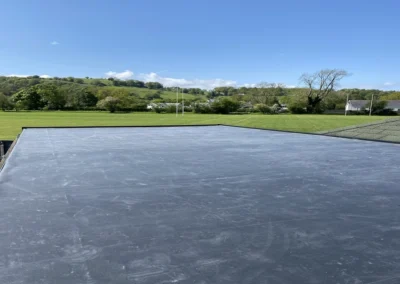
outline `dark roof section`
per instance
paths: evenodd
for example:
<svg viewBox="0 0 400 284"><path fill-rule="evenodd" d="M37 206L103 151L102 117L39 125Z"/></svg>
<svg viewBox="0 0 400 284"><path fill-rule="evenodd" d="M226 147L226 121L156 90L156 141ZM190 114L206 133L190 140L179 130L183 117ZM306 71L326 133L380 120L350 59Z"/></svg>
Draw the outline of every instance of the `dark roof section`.
<svg viewBox="0 0 400 284"><path fill-rule="evenodd" d="M349 100L349 102L353 107L357 108L361 108L365 107L368 108L371 101L369 100ZM400 109L400 100L389 100L385 101L387 102L386 108L395 109Z"/></svg>
<svg viewBox="0 0 400 284"><path fill-rule="evenodd" d="M388 102L386 106L387 108L394 109L400 109L400 100L388 100Z"/></svg>
<svg viewBox="0 0 400 284"><path fill-rule="evenodd" d="M349 105L350 103L352 107L356 108L360 108L360 109L364 107L367 107L367 104L370 103L370 100L349 100Z"/></svg>

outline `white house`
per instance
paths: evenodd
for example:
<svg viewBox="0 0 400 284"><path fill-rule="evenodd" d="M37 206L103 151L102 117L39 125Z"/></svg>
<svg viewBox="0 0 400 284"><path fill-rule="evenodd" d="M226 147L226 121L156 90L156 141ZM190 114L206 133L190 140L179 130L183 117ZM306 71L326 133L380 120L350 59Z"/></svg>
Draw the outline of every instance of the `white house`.
<svg viewBox="0 0 400 284"><path fill-rule="evenodd" d="M371 101L369 100L349 100L347 104L346 105L346 110L349 111L359 111L363 109L368 110L369 110L370 105ZM386 100L387 104L385 108L388 109L390 109L397 112L400 112L400 100Z"/></svg>
<svg viewBox="0 0 400 284"><path fill-rule="evenodd" d="M346 105L346 111L359 111L363 109L369 109L370 100L349 100Z"/></svg>

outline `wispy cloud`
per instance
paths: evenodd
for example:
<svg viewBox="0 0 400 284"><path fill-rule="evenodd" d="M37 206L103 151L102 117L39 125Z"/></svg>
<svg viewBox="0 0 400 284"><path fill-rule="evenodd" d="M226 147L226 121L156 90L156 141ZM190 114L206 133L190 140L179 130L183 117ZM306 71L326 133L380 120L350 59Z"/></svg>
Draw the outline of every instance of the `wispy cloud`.
<svg viewBox="0 0 400 284"><path fill-rule="evenodd" d="M133 72L129 70L125 70L125 71L118 73L119 72L110 71L106 73L105 72L106 78L114 78L118 79L123 80L131 79L132 78L134 74Z"/></svg>
<svg viewBox="0 0 400 284"><path fill-rule="evenodd" d="M232 80L216 79L195 79L173 78L160 76L159 74L152 72L153 73L139 74L138 78L146 82L155 81L160 83L167 87L172 87L195 88L208 89L212 89L216 87L226 86L230 86L234 87L237 86L237 82Z"/></svg>
<svg viewBox="0 0 400 284"><path fill-rule="evenodd" d="M382 85L387 86L393 86L397 84L393 82L392 82L386 82Z"/></svg>
<svg viewBox="0 0 400 284"><path fill-rule="evenodd" d="M243 84L243 87L249 88L253 88L257 86L257 84L253 83L247 83Z"/></svg>
<svg viewBox="0 0 400 284"><path fill-rule="evenodd" d="M6 77L12 77L25 78L30 76L34 76L32 75L16 74L8 74L10 75L6 75ZM44 75L39 75L40 78L51 78L51 76L46 74L42 74Z"/></svg>
<svg viewBox="0 0 400 284"><path fill-rule="evenodd" d="M60 43L56 41L53 41L49 43L52 45L59 45Z"/></svg>
<svg viewBox="0 0 400 284"><path fill-rule="evenodd" d="M142 73L135 75L131 70L126 70L122 72L118 72L110 71L104 74L106 78L114 78L122 80L132 79L133 78L147 82L158 82L162 84L166 87L196 88L211 90L217 87L246 87L250 88L258 85L253 83L240 84L234 80L228 80L219 78L209 79L202 79L194 78L196 79L174 78L160 75L161 72L167 72L167 70L157 71L159 72ZM288 85L287 88L295 88L295 85Z"/></svg>
<svg viewBox="0 0 400 284"><path fill-rule="evenodd" d="M6 75L6 77L13 77L24 78L30 76L30 75L15 74L8 74L10 75Z"/></svg>

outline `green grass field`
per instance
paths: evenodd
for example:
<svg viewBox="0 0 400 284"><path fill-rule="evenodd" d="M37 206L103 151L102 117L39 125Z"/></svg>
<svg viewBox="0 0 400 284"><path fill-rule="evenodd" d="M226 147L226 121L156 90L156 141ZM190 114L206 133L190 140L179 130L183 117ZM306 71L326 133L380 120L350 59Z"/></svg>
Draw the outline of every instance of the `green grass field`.
<svg viewBox="0 0 400 284"><path fill-rule="evenodd" d="M257 114L251 115L223 115L186 113L184 117L173 114L139 113L119 113L113 114L105 112L64 112L60 111L54 112L0 112L0 140L13 140L20 133L23 126L110 126L147 125L183 125L206 124L223 124L252 127L303 132L315 132L371 122L386 119L386 117L351 116L325 115L261 115Z"/></svg>

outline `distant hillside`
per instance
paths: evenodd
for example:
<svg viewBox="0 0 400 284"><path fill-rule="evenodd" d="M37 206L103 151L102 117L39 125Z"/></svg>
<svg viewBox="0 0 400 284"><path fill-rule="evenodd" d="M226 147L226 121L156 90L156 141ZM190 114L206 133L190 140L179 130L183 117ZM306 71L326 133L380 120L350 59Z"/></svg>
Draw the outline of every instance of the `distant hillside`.
<svg viewBox="0 0 400 284"><path fill-rule="evenodd" d="M111 92L123 90L137 95L142 98L147 98L152 95L156 94L160 94L161 98L168 101L176 99L176 92L165 88L157 89L152 89L145 87L140 88L131 86L114 86L113 80L104 79L82 78L75 78L71 77L65 78L41 78L37 76L33 76L25 78L0 76L0 92L7 96L10 96L24 89L40 84L53 84L69 90L72 92L75 90L88 88L92 89L101 89L105 92L109 91ZM185 93L184 96L186 100L205 100L206 96L203 94L195 94ZM181 94L179 94L180 98Z"/></svg>
<svg viewBox="0 0 400 284"><path fill-rule="evenodd" d="M147 105L151 102L157 103L176 102L176 87L164 87L160 82L145 82L137 80L119 80L112 78L107 79L85 78L75 78L71 77L63 78L41 78L37 76L31 76L24 78L0 76L0 110L95 110L108 109L117 111L147 111ZM179 88L179 100L182 100L182 92L188 105L194 102L203 102L220 97L231 97L227 101L231 100L234 104L241 105L248 103L255 105L259 104L271 106L282 104L290 106L296 106L297 111L302 111L306 108L308 100L308 89L302 88L289 88L276 84L265 84L254 87L217 87L212 90L204 90L197 88ZM378 99L397 99L400 94L392 91L349 89L344 89L336 91L332 91L319 105L321 112L328 110L344 110L347 98L354 100L370 100L373 94Z"/></svg>

